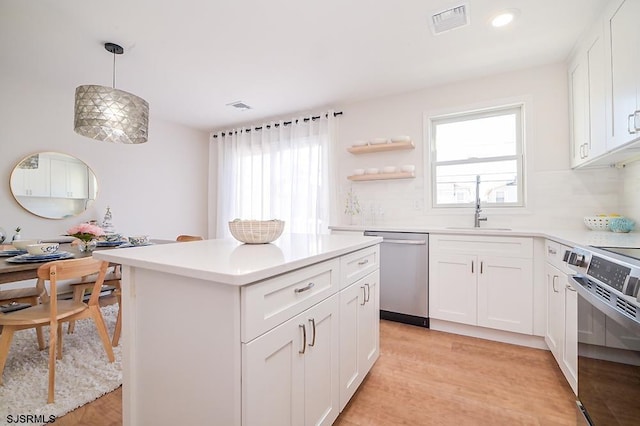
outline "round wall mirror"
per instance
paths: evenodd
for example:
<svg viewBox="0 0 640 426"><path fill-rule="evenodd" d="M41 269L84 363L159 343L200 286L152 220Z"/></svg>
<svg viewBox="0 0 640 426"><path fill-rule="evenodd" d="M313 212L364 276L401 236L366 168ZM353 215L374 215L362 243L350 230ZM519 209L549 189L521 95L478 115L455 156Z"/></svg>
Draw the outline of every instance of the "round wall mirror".
<svg viewBox="0 0 640 426"><path fill-rule="evenodd" d="M26 210L38 216L51 219L60 219L74 216L83 212L95 201L97 192L97 181L94 173L84 162L70 155L54 152L41 152L27 157L20 161L13 169L10 180L10 185L12 193L17 202Z"/></svg>

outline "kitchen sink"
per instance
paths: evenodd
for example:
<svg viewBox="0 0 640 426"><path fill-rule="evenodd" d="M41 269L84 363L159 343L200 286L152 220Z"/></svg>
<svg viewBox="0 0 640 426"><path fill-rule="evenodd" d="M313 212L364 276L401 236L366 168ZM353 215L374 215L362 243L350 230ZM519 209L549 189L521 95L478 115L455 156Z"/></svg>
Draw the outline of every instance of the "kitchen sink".
<svg viewBox="0 0 640 426"><path fill-rule="evenodd" d="M444 229L461 230L466 230L483 231L481 230L490 231L510 231L513 229L509 228L489 227L447 227Z"/></svg>

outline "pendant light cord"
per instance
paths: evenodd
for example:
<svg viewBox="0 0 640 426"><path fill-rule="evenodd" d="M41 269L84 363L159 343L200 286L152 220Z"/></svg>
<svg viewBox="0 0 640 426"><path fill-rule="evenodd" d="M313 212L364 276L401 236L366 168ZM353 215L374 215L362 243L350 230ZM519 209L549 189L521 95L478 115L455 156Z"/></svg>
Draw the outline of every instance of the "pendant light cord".
<svg viewBox="0 0 640 426"><path fill-rule="evenodd" d="M112 84L112 88L116 89L116 54L114 50L113 55L113 73Z"/></svg>

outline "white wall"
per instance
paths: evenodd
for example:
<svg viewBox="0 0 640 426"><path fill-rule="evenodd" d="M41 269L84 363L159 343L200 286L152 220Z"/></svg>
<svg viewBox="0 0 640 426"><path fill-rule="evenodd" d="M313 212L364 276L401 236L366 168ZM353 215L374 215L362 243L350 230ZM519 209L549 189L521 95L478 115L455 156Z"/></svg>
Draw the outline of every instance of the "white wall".
<svg viewBox="0 0 640 426"><path fill-rule="evenodd" d="M619 213L634 220L636 223L636 232L640 231L640 160L627 165L623 171L624 179L622 196L620 209Z"/></svg>
<svg viewBox="0 0 640 426"><path fill-rule="evenodd" d="M150 105L149 143L132 146L101 142L77 135L73 130L73 117L74 87L54 87L41 85L36 81L27 82L5 78L0 80L0 177L4 182L0 187L0 225L10 236L15 226L22 226L22 238L42 238L64 234L69 227L77 223L95 219L101 222L107 206L111 207L115 229L125 235L148 234L155 238L174 239L180 233L207 235L208 134L158 119L153 115L153 105ZM98 197L89 210L73 218L58 220L40 218L22 209L14 199L9 189L9 179L13 168L23 157L41 151L57 151L72 155L87 163L98 179Z"/></svg>
<svg viewBox="0 0 640 426"><path fill-rule="evenodd" d="M430 208L428 191L430 182L429 169L424 167L429 157L425 154L424 116L467 110L513 100L525 100L526 115L526 209L503 210L486 208L483 212L489 219L485 226L522 228L533 227L582 229L582 216L609 212L620 208L621 171L613 169L573 171L569 168L569 114L566 69L563 63L482 78L369 101L344 105L340 108L345 114L339 118L338 173L338 198L343 212L347 190L352 187L365 211L363 217L356 218L357 223L387 225L473 226L473 208L439 210ZM378 137L392 137L397 135L409 135L416 143L416 150L356 155L349 154L346 150L353 142ZM405 164L416 164L416 178L408 180L351 182L346 179L355 168L397 166ZM349 224L351 218L342 214L340 226Z"/></svg>

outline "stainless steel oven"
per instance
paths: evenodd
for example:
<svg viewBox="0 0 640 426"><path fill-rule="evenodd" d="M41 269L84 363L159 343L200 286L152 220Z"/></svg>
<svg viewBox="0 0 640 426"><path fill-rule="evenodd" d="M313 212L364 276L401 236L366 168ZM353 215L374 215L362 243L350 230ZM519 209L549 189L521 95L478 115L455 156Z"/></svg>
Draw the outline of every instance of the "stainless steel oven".
<svg viewBox="0 0 640 426"><path fill-rule="evenodd" d="M640 425L640 303L638 299L640 276L640 249L603 247L574 248L566 260L577 269L570 282L578 294L578 397L577 404L587 423L595 426Z"/></svg>

